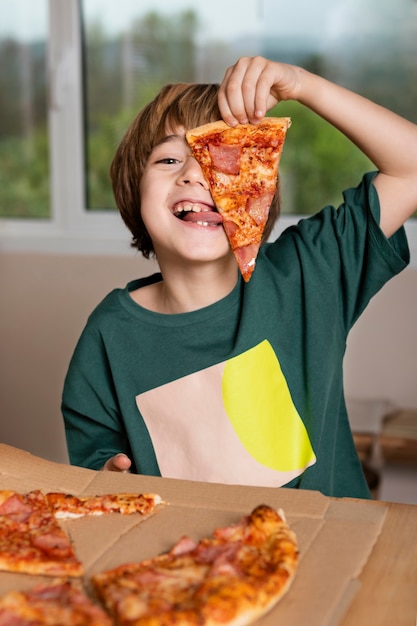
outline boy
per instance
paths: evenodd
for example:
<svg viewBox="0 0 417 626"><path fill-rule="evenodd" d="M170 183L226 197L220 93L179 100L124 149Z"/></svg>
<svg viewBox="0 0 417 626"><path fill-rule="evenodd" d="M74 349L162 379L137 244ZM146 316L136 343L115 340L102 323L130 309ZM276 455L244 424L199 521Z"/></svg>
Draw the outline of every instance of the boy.
<svg viewBox="0 0 417 626"><path fill-rule="evenodd" d="M243 57L227 71L219 89L213 85L169 85L137 116L118 149L111 170L114 193L121 215L133 234L133 245L147 257L155 253L162 273L132 282L108 295L90 317L73 356L65 383L62 405L71 463L94 468L204 481L317 489L331 496L370 497L352 439L344 401L342 364L348 332L373 295L408 263L409 254L402 223L417 210L417 127L382 107L300 68L263 59ZM222 117L227 124L257 123L278 101L296 99L342 131L372 160L378 173L367 174L356 189L346 190L339 210L328 207L284 233L276 242L262 245L250 283L243 282L200 168L184 140L184 130ZM276 196L266 232L267 237L280 208Z"/></svg>

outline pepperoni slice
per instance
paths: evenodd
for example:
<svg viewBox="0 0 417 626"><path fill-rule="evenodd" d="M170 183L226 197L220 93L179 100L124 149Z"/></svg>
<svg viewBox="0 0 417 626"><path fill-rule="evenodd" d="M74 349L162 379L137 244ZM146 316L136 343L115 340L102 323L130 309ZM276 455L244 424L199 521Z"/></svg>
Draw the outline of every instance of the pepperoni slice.
<svg viewBox="0 0 417 626"><path fill-rule="evenodd" d="M71 545L69 540L67 536L62 532L61 533L57 528L56 532L45 532L41 534L36 535L32 537L32 545L36 546L42 550L46 553L52 553L50 554L58 553L62 551L64 552L71 549Z"/></svg>
<svg viewBox="0 0 417 626"><path fill-rule="evenodd" d="M223 226L229 239L232 239L234 234L239 230L238 226L232 221L223 219Z"/></svg>
<svg viewBox="0 0 417 626"><path fill-rule="evenodd" d="M262 225L266 224L268 217L269 213L269 209L274 196L273 192L269 192L257 197L249 197L247 205L247 211L252 218L253 218L257 225Z"/></svg>
<svg viewBox="0 0 417 626"><path fill-rule="evenodd" d="M171 549L170 554L176 556L188 553L195 549L197 547L197 543L191 538L186 535L179 540L175 546Z"/></svg>
<svg viewBox="0 0 417 626"><path fill-rule="evenodd" d="M0 505L0 515L12 515L14 519L22 521L28 517L32 513L32 508L29 504L25 503L20 495L15 493Z"/></svg>
<svg viewBox="0 0 417 626"><path fill-rule="evenodd" d="M255 264L257 255L259 248L259 244L249 244L249 245L234 249L234 253L243 277L244 277L245 281L249 279L253 271Z"/></svg>
<svg viewBox="0 0 417 626"><path fill-rule="evenodd" d="M240 167L241 147L238 145L216 144L209 143L208 147L212 162L213 167L226 174L238 175L240 171Z"/></svg>

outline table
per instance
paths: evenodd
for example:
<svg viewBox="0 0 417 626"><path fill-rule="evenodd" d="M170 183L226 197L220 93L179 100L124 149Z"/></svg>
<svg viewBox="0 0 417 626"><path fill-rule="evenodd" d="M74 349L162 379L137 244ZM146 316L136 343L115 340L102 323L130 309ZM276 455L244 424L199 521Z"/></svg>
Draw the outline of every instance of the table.
<svg viewBox="0 0 417 626"><path fill-rule="evenodd" d="M380 503L388 508L382 531L360 576L361 586L339 626L411 626L416 625L417 611L417 506L392 503ZM379 502L373 502L370 506L379 506Z"/></svg>
<svg viewBox="0 0 417 626"><path fill-rule="evenodd" d="M379 488L383 477L384 467L391 465L400 465L413 468L417 468L417 409L395 408L386 400L356 400L348 399L347 404L350 423L357 451L363 465L370 489L375 499L379 497Z"/></svg>
<svg viewBox="0 0 417 626"><path fill-rule="evenodd" d="M0 443L0 489L59 489L70 493L159 492L169 505L143 524L119 516L101 520L70 520L72 538L79 557L86 567L87 580L95 572L132 560L139 560L159 553L171 546L180 533L198 537L206 536L215 527L233 522L243 513L262 502L283 508L299 539L300 563L297 575L289 592L275 608L258 622L259 626L375 626L415 626L417 613L417 506L404 504L347 498L329 498L319 493L299 490L220 485L108 472L100 472L54 463ZM0 572L0 593L28 584L27 575L16 575Z"/></svg>

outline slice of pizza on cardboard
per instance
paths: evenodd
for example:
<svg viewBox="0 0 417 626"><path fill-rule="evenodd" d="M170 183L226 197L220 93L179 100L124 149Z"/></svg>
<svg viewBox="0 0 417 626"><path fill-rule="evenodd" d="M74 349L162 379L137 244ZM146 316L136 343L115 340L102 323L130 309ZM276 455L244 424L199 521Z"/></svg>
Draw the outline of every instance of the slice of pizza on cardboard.
<svg viewBox="0 0 417 626"><path fill-rule="evenodd" d="M199 163L206 179L218 211L223 219L223 225L244 280L248 282L252 275L272 201L277 188L279 163L283 149L287 131L291 124L291 119L287 117L278 118L271 117L262 119L258 124L242 124L232 127L221 121L206 124L188 131L185 136L194 156Z"/></svg>

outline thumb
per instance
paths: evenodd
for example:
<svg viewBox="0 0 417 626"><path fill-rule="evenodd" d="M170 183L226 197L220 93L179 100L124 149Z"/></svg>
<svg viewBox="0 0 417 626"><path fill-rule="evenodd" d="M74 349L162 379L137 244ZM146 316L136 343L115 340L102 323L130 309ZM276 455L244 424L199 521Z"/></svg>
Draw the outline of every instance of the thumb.
<svg viewBox="0 0 417 626"><path fill-rule="evenodd" d="M130 469L131 465L131 461L127 455L123 453L120 453L112 457L107 460L102 469L105 471L111 471L126 472Z"/></svg>

